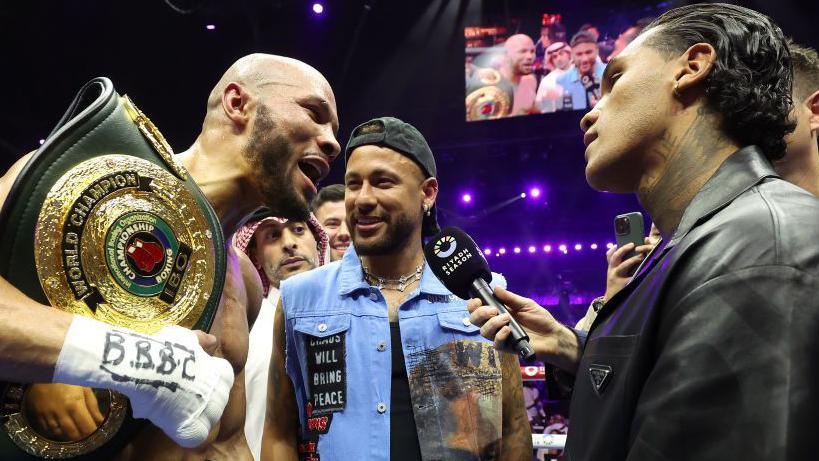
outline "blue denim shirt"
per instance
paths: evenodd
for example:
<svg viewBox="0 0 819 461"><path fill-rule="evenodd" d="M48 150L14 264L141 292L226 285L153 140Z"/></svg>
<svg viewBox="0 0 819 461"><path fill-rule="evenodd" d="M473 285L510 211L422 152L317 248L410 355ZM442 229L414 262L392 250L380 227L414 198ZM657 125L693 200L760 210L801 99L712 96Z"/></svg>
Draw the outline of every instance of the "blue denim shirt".
<svg viewBox="0 0 819 461"><path fill-rule="evenodd" d="M557 78L556 82L564 91L564 96L567 92L571 99L571 108L564 104L562 97L557 100L557 104L558 110L577 110L588 109L586 90L580 79L580 75L576 67L573 66L569 71ZM593 72L595 80L598 84L602 81L602 77L605 69L605 64L599 62L595 62Z"/></svg>
<svg viewBox="0 0 819 461"><path fill-rule="evenodd" d="M302 459L340 460L390 460L390 432L391 343L387 303L379 289L365 282L359 258L351 246L342 260L288 279L280 287L285 320L286 342L286 370L294 386L300 421L300 449ZM432 273L427 264L418 286L399 307L398 316L412 404L423 460L495 460L499 453L502 424L502 390L500 357L489 341L480 336L478 328L469 323L466 302L451 294ZM502 276L494 275L494 283L505 285Z"/></svg>

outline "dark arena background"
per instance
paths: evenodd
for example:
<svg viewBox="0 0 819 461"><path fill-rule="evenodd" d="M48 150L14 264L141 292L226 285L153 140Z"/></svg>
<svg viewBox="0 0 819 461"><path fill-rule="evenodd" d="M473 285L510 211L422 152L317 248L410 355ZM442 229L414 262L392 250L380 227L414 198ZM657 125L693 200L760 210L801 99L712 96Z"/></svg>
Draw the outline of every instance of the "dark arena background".
<svg viewBox="0 0 819 461"><path fill-rule="evenodd" d="M110 76L120 93L127 93L156 124L177 152L186 149L199 131L209 91L227 67L240 56L253 52L279 54L303 60L325 74L335 91L341 125L339 140L343 147L353 126L376 116L392 115L414 124L426 136L437 160L441 188L438 203L440 224L459 226L471 234L486 254L492 269L505 275L510 288L543 304L562 322L574 324L605 288L606 248L614 242L613 217L641 209L635 197L594 191L585 183L584 150L579 123L584 111L569 111L466 122L464 103L464 64L470 47L494 46L517 32L538 40L543 21L558 14L567 40L586 22L597 27L602 48L610 47L621 33L641 18L653 17L687 2L622 0L617 1L449 0L238 0L234 1L202 0L84 1L1 1L0 6L0 81L3 95L0 110L0 167L5 171L20 155L38 148L82 84L96 76ZM819 49L816 2L791 1L742 2L772 17L794 41ZM535 363L533 381L527 381L527 404L535 433L564 432L568 405L552 396ZM342 182L344 166L339 159L323 185ZM560 453L536 449L536 459L551 459Z"/></svg>

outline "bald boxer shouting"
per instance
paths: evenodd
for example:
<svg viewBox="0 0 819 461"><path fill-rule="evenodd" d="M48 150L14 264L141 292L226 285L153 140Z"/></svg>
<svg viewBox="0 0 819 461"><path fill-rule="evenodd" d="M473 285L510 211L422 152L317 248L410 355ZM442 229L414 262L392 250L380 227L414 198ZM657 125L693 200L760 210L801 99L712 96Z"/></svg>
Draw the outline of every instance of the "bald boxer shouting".
<svg viewBox="0 0 819 461"><path fill-rule="evenodd" d="M242 58L229 68L210 94L202 132L191 147L179 157L218 214L226 237L235 232L244 217L263 204L277 215L294 220L306 220L309 214L309 203L317 191L317 183L327 175L330 164L341 150L335 136L339 127L334 95L327 80L315 69L299 61L275 56L255 54ZM244 366L247 360L249 328L258 313L263 295L258 272L246 254L228 245L228 272L222 302L216 315L212 332L221 340L217 353L233 365L236 378L215 441L194 450L183 449L154 428L147 428L122 452L121 460L253 460L244 434L245 408Z"/></svg>
<svg viewBox="0 0 819 461"><path fill-rule="evenodd" d="M265 204L279 215L294 219L307 217L309 201L315 193L317 182L325 176L340 149L335 137L338 126L334 96L328 83L318 71L299 61L275 56L255 54L240 59L229 68L210 94L202 132L191 147L179 157L218 215L225 235L233 234L244 216ZM228 366L218 359L209 359L228 368L221 387L232 386L225 411L198 412L209 417L204 433L218 423L218 429L209 443L191 449L206 438L200 434L192 442L173 435L175 427L197 412L184 413L171 408L163 401L155 405L161 414L147 414L153 423L136 436L120 455L120 459L180 460L185 459L252 459L243 432L245 405L243 369L247 354L248 330L261 304L262 290L258 274L247 256L227 245L227 270L223 295L211 333L219 339L215 354L227 360ZM58 352L72 345L73 332L81 324L82 344L87 330L95 328L103 333L108 326L33 303L3 280L2 285L2 319L15 327L17 338L7 338L7 331L0 332L0 368L12 367L8 379L63 382L119 389L109 383L67 378L54 372L63 363L74 363L73 355ZM163 392L149 388L127 393L137 409L134 395L155 398ZM3 178L4 190L11 184L22 165L22 160ZM193 333L173 326L171 333L193 339ZM77 370L68 367L68 373L82 377L85 368L94 369L96 364ZM216 384L207 382L202 393L219 388ZM222 373L200 373L196 377L211 378ZM40 319L37 325L24 321L24 317ZM218 368L202 362L209 372L217 372ZM38 352L20 356L19 349ZM43 317L49 319L49 326L41 326ZM31 309L40 309L41 315L32 315Z"/></svg>

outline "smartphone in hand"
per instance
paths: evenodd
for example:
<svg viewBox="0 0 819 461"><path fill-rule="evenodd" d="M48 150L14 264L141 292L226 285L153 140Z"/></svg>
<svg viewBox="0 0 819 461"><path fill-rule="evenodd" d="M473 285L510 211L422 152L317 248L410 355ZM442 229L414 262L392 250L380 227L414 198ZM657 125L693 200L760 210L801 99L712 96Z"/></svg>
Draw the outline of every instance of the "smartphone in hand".
<svg viewBox="0 0 819 461"><path fill-rule="evenodd" d="M634 243L635 248L644 244L644 223L642 214L639 212L632 212L630 213L622 214L615 217L614 224L617 248L620 248L629 243ZM638 254L632 250L622 258L624 261ZM633 275L639 265L634 265L629 272L629 276Z"/></svg>

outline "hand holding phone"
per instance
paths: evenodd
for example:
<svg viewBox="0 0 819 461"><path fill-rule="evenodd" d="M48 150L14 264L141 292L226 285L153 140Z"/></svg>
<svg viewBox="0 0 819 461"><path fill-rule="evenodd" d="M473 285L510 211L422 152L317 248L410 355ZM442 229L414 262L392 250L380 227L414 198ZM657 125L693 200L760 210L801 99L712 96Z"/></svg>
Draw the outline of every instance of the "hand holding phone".
<svg viewBox="0 0 819 461"><path fill-rule="evenodd" d="M615 217L614 222L614 226L617 245L617 248L621 248L629 243L633 243L635 248L644 244L644 230L643 217L640 212L631 212L633 213L622 214ZM636 251L632 250L621 259L624 261L637 255ZM629 271L627 275L631 278L639 265L634 265Z"/></svg>

